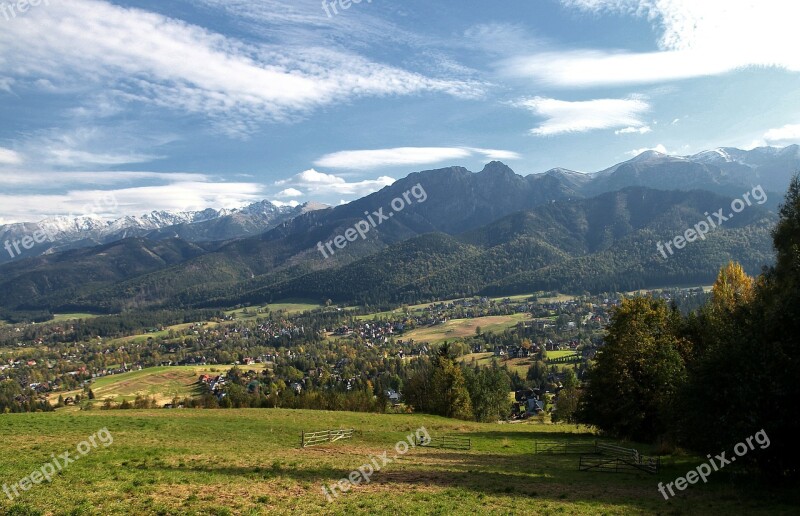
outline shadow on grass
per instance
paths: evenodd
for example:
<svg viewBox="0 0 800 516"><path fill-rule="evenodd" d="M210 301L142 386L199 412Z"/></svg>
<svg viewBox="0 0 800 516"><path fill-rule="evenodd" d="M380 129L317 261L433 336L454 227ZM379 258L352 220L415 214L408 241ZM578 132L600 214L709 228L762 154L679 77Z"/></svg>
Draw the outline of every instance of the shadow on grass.
<svg viewBox="0 0 800 516"><path fill-rule="evenodd" d="M706 486L695 486L666 503L657 490L658 481L673 481L675 476L664 477L642 473L625 474L621 473L578 472L578 455L510 455L418 449L387 465L373 475L369 487L361 486L365 493L377 490L395 489L406 492L428 487L469 491L479 495L511 497L522 501L534 499L543 501L600 504L608 506L624 507L626 511L650 513L667 512L692 512L693 507L704 507L716 512L725 512L724 508L744 504L755 509L762 508L767 501L743 492ZM318 462L309 461L312 467L292 467L286 464L249 467L210 464L177 466L160 464L143 465L136 469L217 476L227 478L236 477L243 483L275 479L289 479L302 483L329 486L350 475L351 470L322 464L323 456ZM353 470L368 462L368 457L353 456Z"/></svg>

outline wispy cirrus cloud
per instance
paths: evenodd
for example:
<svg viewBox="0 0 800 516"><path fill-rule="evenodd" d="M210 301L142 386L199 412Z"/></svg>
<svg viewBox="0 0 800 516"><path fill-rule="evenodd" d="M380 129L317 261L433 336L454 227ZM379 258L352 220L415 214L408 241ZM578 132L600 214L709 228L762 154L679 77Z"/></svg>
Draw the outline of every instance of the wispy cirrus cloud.
<svg viewBox="0 0 800 516"><path fill-rule="evenodd" d="M740 68L755 66L780 68L796 72L800 70L800 56L789 43L795 40L796 20L800 15L800 4L778 0L735 2L716 0L561 0L566 7L596 14L611 13L648 18L658 33L658 51L640 52L585 49L532 53L510 57L500 63L501 69L508 75L531 78L543 84L564 87L586 87L653 83L724 74Z"/></svg>
<svg viewBox="0 0 800 516"><path fill-rule="evenodd" d="M101 0L74 0L68 3L55 2L46 9L36 9L4 26L0 38L0 75L22 80L24 85L43 80L57 89L104 88L117 91L124 100L206 116L231 135L243 135L253 131L259 122L292 120L324 106L361 97L434 93L470 98L482 95L484 86L479 83L430 77L373 61L356 54L322 46L296 46L244 43L236 39L162 15L133 8L124 8Z"/></svg>
<svg viewBox="0 0 800 516"><path fill-rule="evenodd" d="M200 182L213 181L209 175L194 173L157 172L141 171L108 171L104 170L96 171L39 171L14 167L7 167L0 174L0 185L7 187L27 187L36 186L50 188L77 185L100 185L107 186L123 184L139 181L174 182Z"/></svg>
<svg viewBox="0 0 800 516"><path fill-rule="evenodd" d="M641 116L650 110L650 105L645 101L639 98L617 99L598 99L579 101L567 101L539 96L514 102L513 105L529 110L534 114L545 119L543 123L529 132L535 136L549 136L567 133L583 132L601 129L625 128L630 127L640 128L644 126Z"/></svg>
<svg viewBox="0 0 800 516"><path fill-rule="evenodd" d="M85 121L72 124L70 128L50 128L27 132L15 141L18 153L27 157L25 161L28 168L39 170L51 169L104 170L108 167L130 164L147 163L161 159L163 155L141 152L140 148L152 150L178 139L173 135L158 135L153 131L143 131L141 125L126 123L95 125Z"/></svg>
<svg viewBox="0 0 800 516"><path fill-rule="evenodd" d="M126 154L98 153L71 149L61 148L59 149L51 149L46 157L46 162L54 165L65 166L85 166L89 165L108 166L150 162L161 158L156 155L130 153Z"/></svg>
<svg viewBox="0 0 800 516"><path fill-rule="evenodd" d="M396 147L398 148L341 151L325 155L314 162L315 166L340 169L363 170L385 167L396 166L427 165L447 161L460 160L478 155L481 155L489 159L508 160L520 159L520 155L516 152L505 150L470 147Z"/></svg>

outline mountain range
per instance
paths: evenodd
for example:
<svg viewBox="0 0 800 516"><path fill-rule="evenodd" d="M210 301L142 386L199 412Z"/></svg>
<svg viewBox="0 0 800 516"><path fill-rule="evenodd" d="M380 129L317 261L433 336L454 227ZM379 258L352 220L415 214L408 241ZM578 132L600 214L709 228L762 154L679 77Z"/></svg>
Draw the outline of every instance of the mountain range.
<svg viewBox="0 0 800 516"><path fill-rule="evenodd" d="M29 250L20 247L21 253L12 255L0 251L0 263L5 263L19 257L28 257L108 243L132 237L143 237L155 240L178 238L191 242L202 242L226 240L260 233L303 213L328 207L318 203L307 203L297 206L280 206L265 200L237 209L216 209L210 208L200 211L180 212L156 211L140 216L126 216L112 220L104 220L97 216L68 217L64 216L53 217L34 223L28 222L0 225L0 243L18 240L37 231L43 231L50 238Z"/></svg>
<svg viewBox="0 0 800 516"><path fill-rule="evenodd" d="M0 265L0 308L7 312L97 311L104 312L161 307L217 307L298 297L362 303L414 302L455 295L520 293L546 289L571 292L624 290L710 281L728 259L737 259L752 273L772 261L770 231L776 219L775 210L800 162L800 147L746 150L725 148L677 158L651 151L592 175L558 169L521 177L501 162L491 162L476 174L458 166L413 173L378 192L328 210L310 204L290 210L273 210L265 203L251 213L188 215L181 219L153 215L149 220L164 220L163 227L141 229L131 223L129 233L109 232L100 246L84 246ZM750 207L701 240L665 259L656 251L656 243L670 240L759 184L768 194L767 203ZM412 203L365 235L325 258L317 244L332 241L377 210L390 210L391 202L417 185L425 190L426 198ZM255 220L268 227L259 231L256 222L249 228L243 221Z"/></svg>

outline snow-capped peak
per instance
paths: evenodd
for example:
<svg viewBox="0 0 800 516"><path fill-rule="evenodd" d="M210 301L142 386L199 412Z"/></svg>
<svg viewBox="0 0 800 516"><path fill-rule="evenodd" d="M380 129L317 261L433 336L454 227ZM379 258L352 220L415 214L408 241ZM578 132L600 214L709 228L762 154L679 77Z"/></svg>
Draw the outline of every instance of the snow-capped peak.
<svg viewBox="0 0 800 516"><path fill-rule="evenodd" d="M688 157L691 160L703 163L715 163L724 162L728 163L737 161L728 153L728 151L722 148L716 148L716 149L704 151Z"/></svg>

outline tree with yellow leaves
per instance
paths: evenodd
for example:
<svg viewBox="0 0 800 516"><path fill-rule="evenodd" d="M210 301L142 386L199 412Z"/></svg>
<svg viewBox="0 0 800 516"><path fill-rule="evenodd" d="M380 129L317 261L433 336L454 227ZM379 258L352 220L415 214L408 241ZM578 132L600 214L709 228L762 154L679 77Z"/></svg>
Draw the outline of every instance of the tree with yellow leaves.
<svg viewBox="0 0 800 516"><path fill-rule="evenodd" d="M752 301L754 295L753 278L747 275L739 263L731 261L721 269L712 289L712 305L715 310L724 310L728 312L732 312L737 308Z"/></svg>

